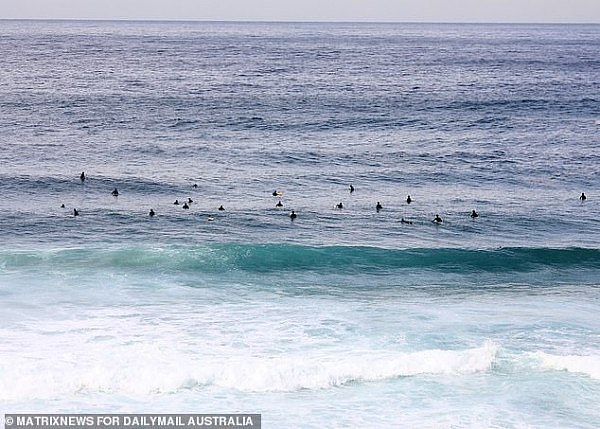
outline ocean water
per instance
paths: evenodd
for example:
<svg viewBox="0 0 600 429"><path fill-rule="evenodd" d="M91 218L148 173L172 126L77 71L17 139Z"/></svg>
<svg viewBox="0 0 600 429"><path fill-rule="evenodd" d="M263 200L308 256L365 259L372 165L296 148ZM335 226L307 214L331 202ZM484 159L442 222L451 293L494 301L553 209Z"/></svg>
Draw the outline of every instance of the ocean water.
<svg viewBox="0 0 600 429"><path fill-rule="evenodd" d="M600 427L600 46L599 25L496 25L0 21L0 412L262 413L263 427L594 428ZM188 211L172 203L193 200ZM430 222L437 213L445 220L439 225Z"/></svg>

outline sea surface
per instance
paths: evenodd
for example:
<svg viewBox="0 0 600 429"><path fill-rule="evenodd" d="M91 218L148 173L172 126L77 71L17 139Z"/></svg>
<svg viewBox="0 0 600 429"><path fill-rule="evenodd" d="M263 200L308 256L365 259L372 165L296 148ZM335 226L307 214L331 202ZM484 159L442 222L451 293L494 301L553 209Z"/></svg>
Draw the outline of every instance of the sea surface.
<svg viewBox="0 0 600 429"><path fill-rule="evenodd" d="M34 412L261 413L264 428L390 428L599 428L600 424L600 25L501 25L0 21L0 413Z"/></svg>

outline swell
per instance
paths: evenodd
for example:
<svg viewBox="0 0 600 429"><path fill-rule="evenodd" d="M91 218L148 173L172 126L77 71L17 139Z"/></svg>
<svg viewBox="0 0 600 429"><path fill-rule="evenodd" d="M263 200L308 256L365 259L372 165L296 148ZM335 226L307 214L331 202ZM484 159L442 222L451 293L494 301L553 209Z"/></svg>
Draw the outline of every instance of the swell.
<svg viewBox="0 0 600 429"><path fill-rule="evenodd" d="M529 248L517 247L490 249L428 248L393 249L358 246L310 246L287 244L254 244L223 243L198 246L136 247L103 249L95 248L85 248L33 251L0 251L0 272L29 268L78 269L122 269L191 272L224 272L231 271L266 272L306 271L352 273L357 272L387 272L406 269L426 270L456 273L483 272L529 272L546 269L567 270L600 269L600 249L590 248Z"/></svg>

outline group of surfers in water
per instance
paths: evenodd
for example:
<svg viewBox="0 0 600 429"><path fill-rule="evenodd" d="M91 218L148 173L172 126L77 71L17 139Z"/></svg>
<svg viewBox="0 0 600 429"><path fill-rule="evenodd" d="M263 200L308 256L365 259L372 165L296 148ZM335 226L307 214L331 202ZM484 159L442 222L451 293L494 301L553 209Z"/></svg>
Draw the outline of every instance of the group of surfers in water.
<svg viewBox="0 0 600 429"><path fill-rule="evenodd" d="M271 195L280 198L276 205L277 208L282 208L283 206L282 200L283 192L278 190L274 190ZM184 209L189 209L193 201L190 197L188 200L183 202L182 207ZM436 224L440 224L444 221L437 213L431 222ZM471 219L475 219L479 217L479 213L473 209L470 214ZM378 201L375 206L376 211L379 213L383 208L382 204ZM292 210L289 216L292 221L298 217L294 210ZM335 205L336 209L340 210L344 208L343 202L340 202ZM400 221L402 224L412 224L413 222L409 220L405 220L403 216ZM587 199L586 195L582 192L579 199L582 203ZM119 192L116 187L111 193L115 197L119 197ZM85 171L80 174L81 183L86 180ZM155 217L156 213L151 207L148 215L151 217ZM411 204L412 200L409 194L406 199L406 204ZM355 189L351 183L349 189L350 194L354 193ZM73 215L78 217L79 213L78 210L74 208L73 211ZM220 211L225 211L224 205L220 205L218 209ZM173 204L176 205L182 205L177 198ZM192 187L197 188L198 184L193 184ZM66 208L63 203L60 208ZM209 220L213 220L213 218L209 216Z"/></svg>

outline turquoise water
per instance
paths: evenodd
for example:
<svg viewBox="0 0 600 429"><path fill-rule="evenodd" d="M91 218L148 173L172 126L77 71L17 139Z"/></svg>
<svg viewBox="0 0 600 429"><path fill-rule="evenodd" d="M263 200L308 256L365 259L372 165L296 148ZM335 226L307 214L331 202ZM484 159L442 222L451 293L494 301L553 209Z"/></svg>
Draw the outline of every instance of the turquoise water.
<svg viewBox="0 0 600 429"><path fill-rule="evenodd" d="M76 22L0 21L0 47L3 53L0 94L0 380L0 412L258 412L266 427L599 427L600 386L600 223L598 219L600 40L599 26ZM172 202L194 200L186 210ZM444 219L440 225L430 222L437 213Z"/></svg>

